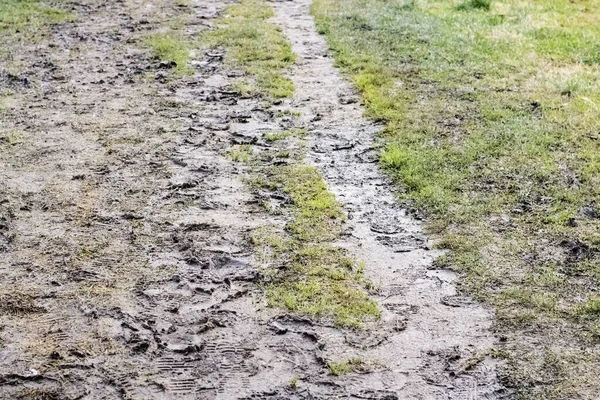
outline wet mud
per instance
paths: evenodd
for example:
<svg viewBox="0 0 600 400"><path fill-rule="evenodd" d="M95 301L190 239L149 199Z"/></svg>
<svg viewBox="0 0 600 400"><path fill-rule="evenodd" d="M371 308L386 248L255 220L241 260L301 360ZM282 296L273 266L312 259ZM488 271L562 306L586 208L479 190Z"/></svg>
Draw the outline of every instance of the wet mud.
<svg viewBox="0 0 600 400"><path fill-rule="evenodd" d="M375 162L381 143L375 138L381 128L362 118L363 110L350 83L341 77L333 62L324 39L317 34L309 12L310 0L276 2L277 21L284 29L299 60L291 76L296 86L294 104L310 127L311 151L308 157L323 173L327 183L348 211L349 219L343 245L359 259L365 260L367 277L382 287L377 300L384 312L381 324L365 334L366 349L361 353L366 359L378 359L389 368L361 377L359 385L394 391L400 398L464 399L471 398L499 398L503 390L496 380L494 361L484 356L496 340L490 333L492 317L489 311L457 293L454 283L457 278L451 271L433 269L433 260L441 253L431 249L420 222L415 215L410 215L394 198L392 185L379 171ZM336 350L351 353L351 349Z"/></svg>
<svg viewBox="0 0 600 400"><path fill-rule="evenodd" d="M377 169L377 126L363 119L357 96L336 69L323 39L316 32L306 0L271 3L278 15L272 20L281 26L299 59L290 76L296 84L296 97L268 110L260 98L241 98L231 87L238 73L222 66L222 53L197 51L192 62L194 76L174 78L172 67L152 58L143 43L145 36L160 31L169 18L183 18L181 33L190 38L213 26L213 21L230 1L195 1L179 5L173 2L124 0L120 1L69 3L78 21L55 26L46 41L25 46L20 53L24 67L17 84L4 73L0 78L16 92L1 114L3 132L11 132L11 143L0 142L0 399L493 399L502 397L493 362L485 355L494 342L489 311L456 293L454 274L431 267L437 252L430 249L420 223L395 201L392 186ZM341 329L298 315L266 307L258 265L249 237L256 228L271 224L285 224L285 216L268 215L244 180L248 167L227 158L223 152L236 144L266 145L262 134L296 126L308 130L308 161L318 167L349 215L341 245L366 264L366 275L382 288L376 298L383 312L382 320L357 330ZM342 376L331 375L327 363L352 357L368 360L365 368ZM290 118L276 109L300 112L300 118Z"/></svg>

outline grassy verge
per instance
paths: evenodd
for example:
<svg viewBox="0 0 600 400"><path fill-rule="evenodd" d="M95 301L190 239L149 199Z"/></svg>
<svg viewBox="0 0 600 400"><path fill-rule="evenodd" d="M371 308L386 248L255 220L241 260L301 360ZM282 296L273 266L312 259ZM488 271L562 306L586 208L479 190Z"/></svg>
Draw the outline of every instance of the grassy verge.
<svg viewBox="0 0 600 400"><path fill-rule="evenodd" d="M496 354L506 359L505 382L522 398L559 399L590 398L600 392L600 381L592 377L600 368L598 293L600 281L600 117L600 10L595 3L542 0L534 2L502 1L315 0L312 8L319 30L327 37L337 63L349 75L362 94L369 118L387 123L382 134L388 144L380 162L398 181L401 198L428 213L430 231L439 234L440 246L453 251L439 263L464 273L463 288L497 309L496 330L507 339Z"/></svg>
<svg viewBox="0 0 600 400"><path fill-rule="evenodd" d="M276 98L291 97L294 91L294 86L291 80L283 75L283 70L294 63L295 56L285 38L278 27L267 20L274 15L272 9L259 0L243 0L239 3L226 8L224 17L217 21L218 28L203 35L201 39L204 44L215 47L221 47L227 49L226 56L226 62L229 66L242 67L253 81L240 80L239 85L241 90L246 94L265 94Z"/></svg>

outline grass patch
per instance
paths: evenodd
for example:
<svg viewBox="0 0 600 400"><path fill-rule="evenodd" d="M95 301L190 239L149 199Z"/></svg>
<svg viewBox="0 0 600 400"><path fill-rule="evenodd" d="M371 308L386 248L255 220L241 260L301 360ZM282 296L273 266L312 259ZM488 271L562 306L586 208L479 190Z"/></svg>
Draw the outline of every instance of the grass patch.
<svg viewBox="0 0 600 400"><path fill-rule="evenodd" d="M175 73L178 75L192 75L195 71L189 66L191 46L173 33L157 33L146 38L145 43L150 47L153 56L165 62L173 64Z"/></svg>
<svg viewBox="0 0 600 400"><path fill-rule="evenodd" d="M336 376L345 375L353 371L361 368L365 363L364 359L357 357L352 357L340 362L329 362L328 367L331 374Z"/></svg>
<svg viewBox="0 0 600 400"><path fill-rule="evenodd" d="M295 219L286 226L295 236L304 241L316 242L333 240L340 235L345 216L335 197L327 188L320 174L316 168L300 164L282 167L274 169L271 177L272 181L280 186L290 197L297 209Z"/></svg>
<svg viewBox="0 0 600 400"><path fill-rule="evenodd" d="M430 232L439 234L439 247L453 250L437 263L463 273L462 289L497 308L497 330L508 338L502 349L508 355L504 381L515 388L517 397L546 399L589 398L600 392L600 382L589 373L600 368L600 349L589 344L597 332L597 289L600 284L600 217L597 206L600 190L600 56L600 9L577 3L549 0L535 2L470 0L457 6L457 1L315 0L312 9L320 32L326 35L338 65L350 76L363 97L368 117L387 124L382 134L388 144L381 156L381 165L397 180L401 197L428 214ZM560 375L552 371L551 354L565 354ZM540 383L539 376L553 377Z"/></svg>
<svg viewBox="0 0 600 400"><path fill-rule="evenodd" d="M290 137L290 136L289 132L285 131L281 132L276 132L264 134L264 138L269 142L274 142L280 140L284 140Z"/></svg>
<svg viewBox="0 0 600 400"><path fill-rule="evenodd" d="M288 195L293 206L289 211L292 215L291 221L286 225L287 235L266 230L258 230L253 237L253 242L267 268L264 274L270 278L265 286L268 304L275 307L281 307L298 313L325 318L332 318L337 325L347 327L359 327L363 321L377 318L381 315L377 305L366 293L373 286L363 276L364 265L353 261L344 249L327 244L339 237L345 217L340 206L324 184L320 175L316 169L302 164L294 164L283 168L271 169L264 179L255 180L254 184L263 189L267 188L272 191L282 191Z"/></svg>
<svg viewBox="0 0 600 400"><path fill-rule="evenodd" d="M296 376L290 381L289 386L290 388L294 390L298 388L299 386L299 378Z"/></svg>
<svg viewBox="0 0 600 400"><path fill-rule="evenodd" d="M202 40L207 46L222 47L226 50L226 63L231 66L242 67L254 80L255 87L245 82L243 86L245 93L254 92L277 98L292 97L294 90L294 86L291 80L283 75L284 70L295 62L295 56L285 38L278 27L267 20L273 16L272 9L259 0L243 0L239 3L225 8L225 16L217 21L218 28L203 35Z"/></svg>
<svg viewBox="0 0 600 400"><path fill-rule="evenodd" d="M326 245L317 246L299 241L292 241L286 251L288 257L285 261L284 269L274 276L274 283L267 286L267 297L270 306L283 306L291 311L314 316L333 316L339 326L358 327L365 318L374 318L379 316L379 311L376 304L368 297L364 290L366 282L362 275L362 266L353 262L342 249Z"/></svg>
<svg viewBox="0 0 600 400"><path fill-rule="evenodd" d="M248 163L251 161L253 154L253 147L250 145L235 145L228 150L226 154L232 161L237 162Z"/></svg>
<svg viewBox="0 0 600 400"><path fill-rule="evenodd" d="M0 32L7 34L19 32L24 32L35 33L41 28L49 25L73 21L74 17L71 13L43 5L37 0L0 0Z"/></svg>
<svg viewBox="0 0 600 400"><path fill-rule="evenodd" d="M592 296L586 302L579 306L576 310L577 315L581 318L590 320L594 322L598 322L600 318L600 296ZM594 325L594 329L596 328Z"/></svg>
<svg viewBox="0 0 600 400"><path fill-rule="evenodd" d="M269 142L273 142L287 139L292 137L297 138L303 138L307 133L305 129L299 128L293 128L288 130L280 132L273 132L267 133L263 135L265 139Z"/></svg>
<svg viewBox="0 0 600 400"><path fill-rule="evenodd" d="M360 357L351 357L339 362L328 362L327 364L330 374L335 376L339 376L348 374L354 372L364 373L372 370L377 367L381 367L380 363L376 361L367 361Z"/></svg>
<svg viewBox="0 0 600 400"><path fill-rule="evenodd" d="M488 11L490 10L491 6L491 0L469 0L457 6L457 10L462 10L462 11L466 10L477 9Z"/></svg>

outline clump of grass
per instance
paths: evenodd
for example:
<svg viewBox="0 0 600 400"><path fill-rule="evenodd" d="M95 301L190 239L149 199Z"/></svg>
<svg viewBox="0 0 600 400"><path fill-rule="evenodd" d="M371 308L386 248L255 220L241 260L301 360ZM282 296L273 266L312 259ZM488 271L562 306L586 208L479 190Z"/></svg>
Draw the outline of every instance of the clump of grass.
<svg viewBox="0 0 600 400"><path fill-rule="evenodd" d="M226 49L226 62L230 65L243 67L247 73L253 76L258 92L276 98L291 97L294 91L294 86L291 80L283 75L283 70L295 62L295 56L289 44L277 26L267 21L273 14L272 9L259 0L243 0L238 4L227 7L225 11L225 16L218 21L219 27L203 35L202 40L205 44L212 46L220 46ZM246 90L252 86L245 85Z"/></svg>
<svg viewBox="0 0 600 400"><path fill-rule="evenodd" d="M291 128L291 129L279 132L274 132L266 133L262 136L269 142L273 142L287 139L291 137L300 138L304 137L307 133L306 129L300 128Z"/></svg>
<svg viewBox="0 0 600 400"><path fill-rule="evenodd" d="M288 144L273 141L275 149L265 151L267 158L275 157L285 150L290 165L275 167L265 167L257 166L254 177L247 182L256 190L277 192L288 198L278 210L291 217L283 232L265 228L255 231L252 238L259 260L263 266L262 272L266 282L263 286L269 306L282 308L298 313L312 316L331 321L339 326L357 328L365 321L379 318L380 312L377 305L366 292L373 286L363 277L364 264L353 261L345 250L329 244L340 237L345 217L342 207L328 189L317 169L302 163L302 155L297 151L289 150ZM282 136L296 141L305 134L305 130L295 129L271 139L278 139Z"/></svg>
<svg viewBox="0 0 600 400"><path fill-rule="evenodd" d="M306 129L298 128L293 128L285 131L279 132L270 132L263 135L267 142L275 142L279 140L283 140L287 139L291 137L300 138L304 137L306 134Z"/></svg>
<svg viewBox="0 0 600 400"><path fill-rule="evenodd" d="M74 16L69 12L41 5L39 1L35 0L4 0L0 2L0 32L7 34L13 33L20 31L35 32L45 26L72 21L74 20Z"/></svg>
<svg viewBox="0 0 600 400"><path fill-rule="evenodd" d="M378 318L380 314L377 304L365 293L371 285L363 276L364 265L355 262L349 258L345 250L328 244L339 237L345 217L342 208L325 184L317 169L297 162L284 167L268 169L263 179L253 179L254 187L276 191L281 190L290 198L292 219L286 226L287 236L268 230L255 231L253 242L263 263L272 267L263 271L268 280L264 287L269 306L280 307L299 313L324 318L332 318L337 325L347 327L359 327L365 320Z"/></svg>
<svg viewBox="0 0 600 400"><path fill-rule="evenodd" d="M301 113L297 111L294 111L290 109L285 109L281 110L278 110L275 115L277 116L275 117L283 117L287 116L296 117L300 117L301 115Z"/></svg>
<svg viewBox="0 0 600 400"><path fill-rule="evenodd" d="M251 145L235 145L228 150L226 154L232 161L237 162L249 163L253 155L253 149Z"/></svg>
<svg viewBox="0 0 600 400"><path fill-rule="evenodd" d="M583 319L591 320L596 321L600 318L600 296L590 296L590 298L583 304L575 308L576 315Z"/></svg>
<svg viewBox="0 0 600 400"><path fill-rule="evenodd" d="M257 85L254 80L250 80L246 78L242 78L235 81L232 86L240 95L243 98L248 98L253 96L260 91Z"/></svg>
<svg viewBox="0 0 600 400"><path fill-rule="evenodd" d="M282 234L272 227L262 227L255 230L252 235L252 243L256 248L260 250L259 254L260 260L263 264L267 264L271 260L282 259L289 250L295 246L293 239L292 239Z"/></svg>
<svg viewBox="0 0 600 400"><path fill-rule="evenodd" d="M344 215L334 196L327 189L317 169L300 164L296 164L276 170L272 170L266 181L272 182L271 190L282 189L289 195L293 204L293 218L287 225L289 237L266 230L257 231L252 239L265 264L273 263L284 267L265 271L265 275L269 277L269 281L265 286L268 304L275 307L281 307L298 313L321 317L332 317L337 325L348 327L358 327L367 319L376 319L381 315L377 305L366 293L369 283L363 276L364 266L350 259L345 250L325 244L338 238L341 231Z"/></svg>
<svg viewBox="0 0 600 400"><path fill-rule="evenodd" d="M376 303L365 293L365 283L360 266L347 257L344 250L329 246L317 246L299 241L295 241L290 248L286 249L289 258L285 264L286 268L273 278L273 282L266 286L267 298L270 306L282 306L292 311L313 316L333 316L337 325L348 327L359 327L365 319L375 319L379 317L380 313Z"/></svg>
<svg viewBox="0 0 600 400"><path fill-rule="evenodd" d="M352 372L361 371L365 369L367 364L365 360L359 357L350 357L345 360L340 362L328 362L327 365L331 375L338 376L345 375Z"/></svg>
<svg viewBox="0 0 600 400"><path fill-rule="evenodd" d="M272 285L267 288L268 304L272 306L282 306L294 312L314 316L335 316L335 322L338 326L357 328L368 317L374 319L379 317L380 313L376 304L361 290L346 287L343 282L338 284L324 285L322 280L311 279L310 281L297 283L285 282Z"/></svg>
<svg viewBox="0 0 600 400"><path fill-rule="evenodd" d="M276 132L268 133L264 134L264 138L269 142L276 142L274 141L284 140L290 137L290 133L286 131L282 131L284 132Z"/></svg>
<svg viewBox="0 0 600 400"><path fill-rule="evenodd" d="M521 398L590 398L600 391L600 382L590 378L590 371L600 368L600 349L589 344L597 329L597 288L600 283L600 220L594 206L600 193L600 121L597 117L600 104L600 78L597 42L585 38L598 37L600 10L557 0L532 3L510 0L496 4L501 16L485 12L463 12L459 10L495 10L490 1L469 0L457 9L455 0L420 0L417 7L404 7L406 1L348 0L315 0L312 7L320 31L326 35L336 60L362 93L368 117L386 124L381 136L388 143L381 155L381 166L396 180L401 198L427 214L430 233L438 235L440 246L452 250L437 263L462 273L462 289L496 308L496 329L509 339L501 347L510 356L502 373L507 382L516 386ZM551 343L558 354L570 354L560 375L553 373L549 347L540 348L539 343ZM541 384L537 377L547 375L553 378ZM568 343L557 339L569 336Z"/></svg>
<svg viewBox="0 0 600 400"><path fill-rule="evenodd" d="M329 192L317 168L299 164L273 169L271 179L282 187L285 192L290 196L297 209L295 219L286 226L291 232L301 240L317 242L322 241L329 241L339 236L345 217L341 207L333 194Z"/></svg>
<svg viewBox="0 0 600 400"><path fill-rule="evenodd" d="M176 35L172 33L157 33L146 38L145 43L150 47L153 56L163 61L173 63L175 68L173 69L177 75L190 75L194 73L194 70L189 65L191 46Z"/></svg>

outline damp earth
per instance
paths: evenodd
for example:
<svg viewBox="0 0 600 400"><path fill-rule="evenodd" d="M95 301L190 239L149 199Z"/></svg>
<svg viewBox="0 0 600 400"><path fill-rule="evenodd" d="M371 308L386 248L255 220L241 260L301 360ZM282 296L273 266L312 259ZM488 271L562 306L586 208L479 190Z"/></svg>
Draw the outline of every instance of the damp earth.
<svg viewBox="0 0 600 400"><path fill-rule="evenodd" d="M275 14L267 20L279 28L296 60L284 73L296 88L291 96L278 98L244 93L237 84L246 71L226 63L227 48L202 47L196 37L219 28L230 1L86 0L61 2L55 6L73 17L47 27L41 35L11 42L17 49L10 64L0 68L0 87L10 91L1 108L0 179L0 399L498 399L507 395L496 376L497 362L487 355L498 339L492 332L492 311L456 290L457 275L434 265L441 251L433 250L420 216L397 201L391 181L378 168L377 159L381 145L376 133L383 128L363 117L364 111L351 83L337 70L324 38L318 34L309 12L310 0L266 2ZM293 200L286 191L253 186L257 171L285 168L291 162L285 153L301 154L306 168L315 168L343 211L344 221L331 244L365 267L360 275L371 283L366 292L379 313L349 327L323 315L274 306L266 297L269 276L252 237L263 228L284 234L294 213L285 210ZM163 61L153 53L147 39L168 30L192 47L184 72L177 61Z"/></svg>

